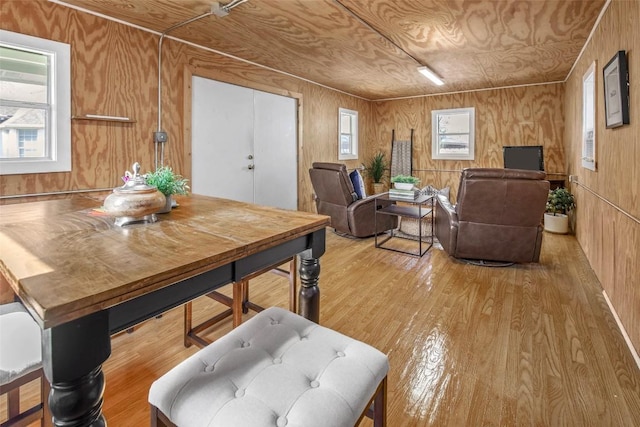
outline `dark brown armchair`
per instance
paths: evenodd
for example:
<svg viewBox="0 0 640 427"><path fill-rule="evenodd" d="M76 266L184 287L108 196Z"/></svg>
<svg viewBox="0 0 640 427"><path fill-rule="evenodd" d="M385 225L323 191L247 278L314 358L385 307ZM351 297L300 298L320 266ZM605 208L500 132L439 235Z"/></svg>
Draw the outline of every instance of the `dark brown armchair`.
<svg viewBox="0 0 640 427"><path fill-rule="evenodd" d="M358 200L345 165L333 163L323 163L315 162L309 171L316 198L317 213L331 216L331 226L337 231L357 237L369 237L375 233L375 209L387 206L393 202L379 200L376 207L374 203L375 199L371 197ZM377 221L378 233L397 227L397 218L387 215L379 215Z"/></svg>
<svg viewBox="0 0 640 427"><path fill-rule="evenodd" d="M435 233L446 253L458 258L520 263L539 262L543 231L541 223L549 190L549 183L544 172L512 169L463 169L460 182L456 206L451 205L447 198L438 195L436 203Z"/></svg>

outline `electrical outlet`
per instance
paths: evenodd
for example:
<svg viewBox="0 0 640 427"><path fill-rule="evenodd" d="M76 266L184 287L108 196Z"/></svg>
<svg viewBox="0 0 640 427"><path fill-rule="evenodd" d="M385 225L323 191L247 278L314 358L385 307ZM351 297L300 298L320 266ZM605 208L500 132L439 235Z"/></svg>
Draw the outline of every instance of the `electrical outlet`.
<svg viewBox="0 0 640 427"><path fill-rule="evenodd" d="M153 133L154 142L159 143L163 143L167 142L168 137L166 132L164 131L159 131Z"/></svg>

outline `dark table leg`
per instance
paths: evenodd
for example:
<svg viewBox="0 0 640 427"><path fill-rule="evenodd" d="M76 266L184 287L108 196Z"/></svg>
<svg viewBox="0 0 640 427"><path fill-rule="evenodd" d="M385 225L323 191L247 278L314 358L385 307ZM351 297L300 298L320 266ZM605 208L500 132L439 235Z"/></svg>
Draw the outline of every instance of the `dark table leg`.
<svg viewBox="0 0 640 427"><path fill-rule="evenodd" d="M107 360L110 354L109 316L107 311L102 311L43 331L43 359L45 374L51 384L49 403L55 426L62 427L82 427L86 426L99 427L107 426L102 413L103 395L105 386L104 375L101 368L103 362Z"/></svg>
<svg viewBox="0 0 640 427"><path fill-rule="evenodd" d="M308 319L319 324L319 310L320 292L318 284L320 269L320 264L318 258L301 258L299 270L301 285L299 293L299 314Z"/></svg>
<svg viewBox="0 0 640 427"><path fill-rule="evenodd" d="M319 324L320 312L320 290L318 286L320 270L320 265L319 258L325 253L326 231L324 228L315 232L309 236L311 240L309 249L300 254L300 263L299 272L301 284L299 295L299 303L298 314Z"/></svg>

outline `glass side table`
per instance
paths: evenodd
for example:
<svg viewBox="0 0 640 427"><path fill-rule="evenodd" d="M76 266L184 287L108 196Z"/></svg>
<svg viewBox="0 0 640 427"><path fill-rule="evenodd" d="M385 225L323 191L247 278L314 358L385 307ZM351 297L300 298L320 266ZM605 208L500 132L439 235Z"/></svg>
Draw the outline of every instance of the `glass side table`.
<svg viewBox="0 0 640 427"><path fill-rule="evenodd" d="M433 218L434 200L434 195L418 195L415 199L391 197L388 192L375 196L376 200L386 200L398 202L383 208L376 209L374 218L375 240L375 247L403 253L419 257L422 257L433 245L433 230L434 222ZM410 218L418 221L418 232L417 236L409 236L396 229L380 232L377 231L377 221L378 215L390 215L398 217L399 221L403 218ZM389 241L393 239L417 240L418 252L406 250L399 246L393 247ZM431 229L427 234L423 233L424 221L427 220Z"/></svg>

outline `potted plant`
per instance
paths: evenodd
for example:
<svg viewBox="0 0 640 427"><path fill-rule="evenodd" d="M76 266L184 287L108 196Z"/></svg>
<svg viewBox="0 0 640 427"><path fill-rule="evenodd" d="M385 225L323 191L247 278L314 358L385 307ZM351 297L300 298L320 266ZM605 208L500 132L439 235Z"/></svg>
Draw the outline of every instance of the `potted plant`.
<svg viewBox="0 0 640 427"><path fill-rule="evenodd" d="M421 181L416 177L405 175L397 175L393 177L392 176L391 181L396 189L400 189L409 190L414 189L412 188Z"/></svg>
<svg viewBox="0 0 640 427"><path fill-rule="evenodd" d="M148 185L155 186L159 191L165 195L166 201L165 208L161 210L157 213L165 213L170 212L172 205L172 195L176 194L181 195L187 195L190 188L187 184L188 180L181 175L174 173L171 167L167 166L162 166L154 171L146 173L145 178Z"/></svg>
<svg viewBox="0 0 640 427"><path fill-rule="evenodd" d="M383 182L384 174L387 167L387 163L383 152L378 152L369 160L366 166L366 173L370 176L373 181L374 193L378 194L384 192Z"/></svg>
<svg viewBox="0 0 640 427"><path fill-rule="evenodd" d="M546 231L561 234L566 234L569 229L568 213L575 208L575 202L574 197L566 188L560 187L550 191L548 197L546 205L546 211L544 215L544 227Z"/></svg>

